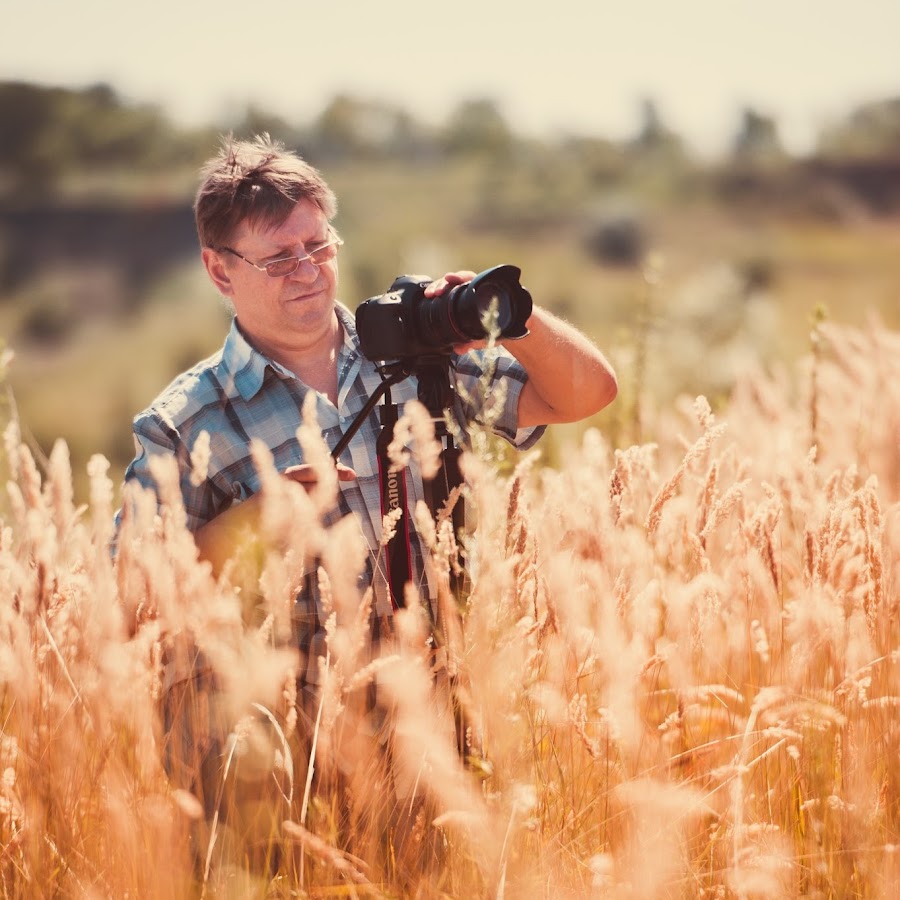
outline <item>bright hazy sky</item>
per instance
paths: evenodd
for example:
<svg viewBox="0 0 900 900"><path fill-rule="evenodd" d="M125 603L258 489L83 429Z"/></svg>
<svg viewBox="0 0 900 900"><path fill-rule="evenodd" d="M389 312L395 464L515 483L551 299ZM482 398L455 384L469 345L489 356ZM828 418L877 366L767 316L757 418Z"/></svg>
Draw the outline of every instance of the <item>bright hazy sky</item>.
<svg viewBox="0 0 900 900"><path fill-rule="evenodd" d="M179 121L217 121L253 100L295 122L309 121L338 90L395 103L428 122L442 122L460 99L477 96L493 97L516 131L546 135L565 131L621 138L635 133L640 97L653 96L666 122L702 151L717 152L735 132L739 110L745 103L776 117L789 147L803 151L823 123L841 116L857 103L900 95L900 0L441 0L334 0L330 2L198 0L0 0L0 77L77 87L106 80L128 99L158 101Z"/></svg>

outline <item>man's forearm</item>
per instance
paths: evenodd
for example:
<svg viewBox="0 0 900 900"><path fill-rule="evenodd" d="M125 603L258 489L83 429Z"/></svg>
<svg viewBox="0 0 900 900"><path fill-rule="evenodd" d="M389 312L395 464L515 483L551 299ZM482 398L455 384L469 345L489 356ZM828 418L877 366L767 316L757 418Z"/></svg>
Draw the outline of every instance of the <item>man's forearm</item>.
<svg viewBox="0 0 900 900"><path fill-rule="evenodd" d="M198 549L200 558L211 563L214 575L218 575L228 560L245 560L248 554L258 556L260 515L262 501L260 495L255 495L220 514L193 533Z"/></svg>
<svg viewBox="0 0 900 900"><path fill-rule="evenodd" d="M261 529L262 493L260 492L223 512L193 533L200 557L212 564L214 574L218 575L227 561L231 560L238 564L248 564L261 569L265 541ZM289 466L280 476L300 486L307 491L315 490L319 482L319 473L313 465L306 463ZM335 467L338 482L353 481L357 475L350 467L336 462Z"/></svg>
<svg viewBox="0 0 900 900"><path fill-rule="evenodd" d="M529 376L520 396L518 412L520 427L578 421L600 411L615 398L618 388L615 373L603 354L589 339L572 326L543 309L535 308L528 322L529 335L521 340L505 342L504 346L522 365Z"/></svg>

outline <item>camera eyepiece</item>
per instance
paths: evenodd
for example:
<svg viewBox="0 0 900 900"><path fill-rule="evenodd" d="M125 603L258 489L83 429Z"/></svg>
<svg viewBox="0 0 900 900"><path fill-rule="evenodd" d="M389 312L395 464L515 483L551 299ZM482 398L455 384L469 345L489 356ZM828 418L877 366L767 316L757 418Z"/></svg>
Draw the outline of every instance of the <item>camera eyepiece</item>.
<svg viewBox="0 0 900 900"><path fill-rule="evenodd" d="M528 333L526 323L532 311L532 296L519 282L521 270L514 265L499 265L480 273L468 283L455 286L438 297L427 299L423 292L432 280L410 275L399 276L393 283L387 293L364 301L356 310L356 323L362 353L371 360L412 359L423 356L449 355L454 345L482 339L488 336L486 322L489 310L494 306L497 316L496 327L499 337L506 339L522 338Z"/></svg>

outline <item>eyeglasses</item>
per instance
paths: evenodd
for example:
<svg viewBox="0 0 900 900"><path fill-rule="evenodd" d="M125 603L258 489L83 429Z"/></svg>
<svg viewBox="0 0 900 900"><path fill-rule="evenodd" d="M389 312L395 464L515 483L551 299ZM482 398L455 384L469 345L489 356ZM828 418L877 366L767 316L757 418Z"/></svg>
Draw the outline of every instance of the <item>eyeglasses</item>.
<svg viewBox="0 0 900 900"><path fill-rule="evenodd" d="M220 248L220 252L227 252L239 258L260 271L265 271L269 277L283 277L293 274L299 267L301 263L308 260L315 266L319 267L336 256L338 248L343 244L343 240L332 232L332 236L328 241L306 250L305 256L293 256L281 258L262 265L253 262L231 248L227 247Z"/></svg>

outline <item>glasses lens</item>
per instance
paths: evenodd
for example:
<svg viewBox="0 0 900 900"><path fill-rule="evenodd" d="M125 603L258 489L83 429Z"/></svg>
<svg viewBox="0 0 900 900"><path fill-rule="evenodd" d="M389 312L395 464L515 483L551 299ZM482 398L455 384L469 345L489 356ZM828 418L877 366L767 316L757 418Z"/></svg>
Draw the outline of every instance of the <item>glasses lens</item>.
<svg viewBox="0 0 900 900"><path fill-rule="evenodd" d="M277 260L266 265L267 274L271 277L281 277L292 274L298 267L300 261L298 257L290 257Z"/></svg>
<svg viewBox="0 0 900 900"><path fill-rule="evenodd" d="M300 264L308 259L315 265L319 266L335 257L338 246L343 242L339 239L334 239L325 244L308 250L306 255L301 257L289 257L268 263L265 268L270 277L281 277L289 275L296 271Z"/></svg>
<svg viewBox="0 0 900 900"><path fill-rule="evenodd" d="M320 265L335 257L338 246L338 241L332 241L328 243L313 249L308 252L308 258L316 265Z"/></svg>

